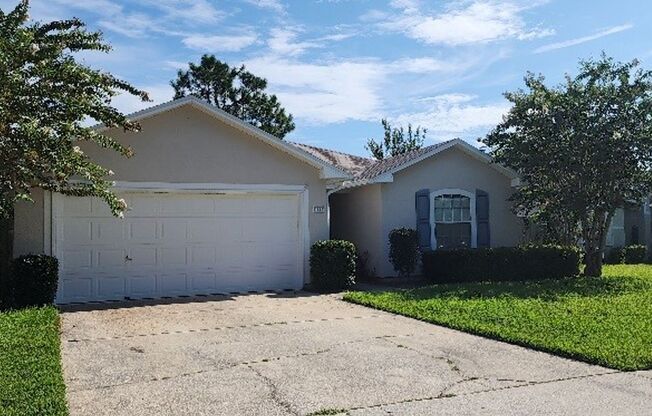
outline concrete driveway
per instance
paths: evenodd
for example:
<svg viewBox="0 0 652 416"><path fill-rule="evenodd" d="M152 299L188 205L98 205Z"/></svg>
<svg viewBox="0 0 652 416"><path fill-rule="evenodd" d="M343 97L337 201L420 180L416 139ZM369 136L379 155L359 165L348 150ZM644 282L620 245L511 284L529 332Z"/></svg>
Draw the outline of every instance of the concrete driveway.
<svg viewBox="0 0 652 416"><path fill-rule="evenodd" d="M301 293L189 299L154 305L132 304L126 307L62 313L62 354L71 415L303 415L334 409L353 415L538 414L649 415L652 401L652 372L623 373L545 354L343 302L335 295L323 296Z"/></svg>

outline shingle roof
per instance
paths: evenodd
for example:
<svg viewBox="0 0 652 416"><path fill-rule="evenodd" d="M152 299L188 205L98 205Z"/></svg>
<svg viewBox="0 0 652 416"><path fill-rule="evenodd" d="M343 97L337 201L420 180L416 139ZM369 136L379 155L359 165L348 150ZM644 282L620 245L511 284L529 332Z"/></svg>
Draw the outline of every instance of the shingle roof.
<svg viewBox="0 0 652 416"><path fill-rule="evenodd" d="M291 143L294 145L316 157L326 162L334 165L340 169L356 177L368 168L377 163L375 160L332 150L308 145L299 143Z"/></svg>
<svg viewBox="0 0 652 416"><path fill-rule="evenodd" d="M399 167L411 161L427 154L440 147L449 143L448 141L439 143L421 148L416 150L410 151L403 154L388 158L381 161L374 161L375 163L367 168L360 174L355 177L356 180L361 180L370 179Z"/></svg>
<svg viewBox="0 0 652 416"><path fill-rule="evenodd" d="M387 172L395 169L409 162L427 154L439 147L451 143L448 141L429 146L380 161L375 160L332 150L307 145L299 143L291 143L316 157L334 165L339 168L354 176L354 181L368 180Z"/></svg>

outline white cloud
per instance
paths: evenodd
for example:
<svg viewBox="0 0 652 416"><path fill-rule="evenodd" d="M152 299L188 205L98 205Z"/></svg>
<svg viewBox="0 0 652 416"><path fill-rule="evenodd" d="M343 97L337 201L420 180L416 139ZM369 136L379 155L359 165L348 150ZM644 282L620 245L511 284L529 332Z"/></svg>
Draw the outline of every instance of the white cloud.
<svg viewBox="0 0 652 416"><path fill-rule="evenodd" d="M427 128L429 137L441 140L457 137L464 137L477 136L485 133L491 128L502 121L502 116L508 112L510 107L506 101L483 104L473 104L477 97L465 94L445 94L420 100L426 103L426 108L422 111L402 114L392 119L393 122L400 124L409 124L417 125Z"/></svg>
<svg viewBox="0 0 652 416"><path fill-rule="evenodd" d="M633 28L633 24L622 24L624 25L615 26L601 31L591 35L581 37L560 42L553 43L537 48L533 53L541 53L545 52L569 47L592 41L609 35L625 31Z"/></svg>
<svg viewBox="0 0 652 416"><path fill-rule="evenodd" d="M550 29L531 28L527 27L521 15L526 8L510 2L491 0L481 0L467 1L454 4L442 13L431 15L419 8L417 3L410 1L395 1L393 5L401 10L400 14L381 21L378 26L385 29L404 33L410 37L429 44L460 45L482 43L511 38L524 39L547 36L553 33Z"/></svg>
<svg viewBox="0 0 652 416"><path fill-rule="evenodd" d="M303 63L283 58L268 57L255 58L245 62L246 66L255 73L267 78L272 89L289 112L309 122L318 123L336 123L351 120L374 120L379 118L382 100L377 90L378 85L384 78L385 74L381 66L373 62L339 62L328 64Z"/></svg>
<svg viewBox="0 0 652 416"><path fill-rule="evenodd" d="M283 3L279 0L244 0L248 3L254 5L258 7L272 10L278 13L285 13L285 7Z"/></svg>
<svg viewBox="0 0 652 416"><path fill-rule="evenodd" d="M184 38L182 42L185 46L194 49L212 52L216 52L220 51L225 52L234 52L239 51L255 43L257 39L256 34L230 35L217 35L211 36L196 34Z"/></svg>
<svg viewBox="0 0 652 416"><path fill-rule="evenodd" d="M149 94L150 102L143 102L137 97L127 93L123 93L113 98L111 104L116 108L125 114L129 114L152 106L166 102L172 99L174 95L174 89L168 84L155 84L157 85L139 86L139 88L145 91Z"/></svg>
<svg viewBox="0 0 652 416"><path fill-rule="evenodd" d="M303 53L306 49L320 47L319 43L311 41L297 41L298 29L279 28L275 28L270 31L270 37L267 43L272 53L287 56L294 56Z"/></svg>

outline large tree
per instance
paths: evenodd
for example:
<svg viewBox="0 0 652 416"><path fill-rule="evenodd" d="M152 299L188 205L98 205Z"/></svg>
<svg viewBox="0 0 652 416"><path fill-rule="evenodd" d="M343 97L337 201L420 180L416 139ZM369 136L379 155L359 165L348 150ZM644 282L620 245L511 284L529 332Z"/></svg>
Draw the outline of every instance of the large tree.
<svg viewBox="0 0 652 416"><path fill-rule="evenodd" d="M609 226L615 211L630 201L642 202L652 189L652 72L640 68L638 61L623 63L617 62L603 54L601 58L581 61L575 78L567 75L564 82L554 88L545 85L543 76L527 74L525 78L526 89L504 94L513 106L504 119L483 141L491 150L496 161L513 168L521 175L521 185L514 196L517 209L530 214L560 220L568 230L577 229L578 240L583 242L586 264L585 275L600 276L602 267L602 258Z"/></svg>
<svg viewBox="0 0 652 416"><path fill-rule="evenodd" d="M131 156L131 150L111 138L88 126L88 120L93 120L110 127L118 127L128 130L138 130L138 125L130 121L110 104L112 97L121 92L133 94L147 100L147 94L107 73L92 69L76 61L75 54L82 51L110 51L110 46L103 42L101 33L86 31L84 23L76 19L43 23L30 23L28 17L29 1L23 0L13 11L6 13L0 10L0 160L0 217L10 216L16 200L31 200L31 190L35 187L70 195L101 197L106 201L114 214L120 215L126 205L111 192L110 170L95 163L78 147L81 142L91 142L104 148L112 149L126 156Z"/></svg>
<svg viewBox="0 0 652 416"><path fill-rule="evenodd" d="M194 95L243 120L281 139L295 128L292 115L287 113L280 103L275 95L266 93L267 81L263 78L254 75L246 70L245 66L231 67L226 63L219 60L213 55L203 55L199 64L189 63L189 70L178 70L177 79L170 82L175 91L175 99L190 95Z"/></svg>
<svg viewBox="0 0 652 416"><path fill-rule="evenodd" d="M371 139L367 140L366 148L376 160L382 160L389 157L393 157L410 151L419 149L423 146L427 130L418 126L415 130L410 123L406 131L402 126L397 128L392 126L385 118L381 122L383 127L384 133L383 139L378 141Z"/></svg>

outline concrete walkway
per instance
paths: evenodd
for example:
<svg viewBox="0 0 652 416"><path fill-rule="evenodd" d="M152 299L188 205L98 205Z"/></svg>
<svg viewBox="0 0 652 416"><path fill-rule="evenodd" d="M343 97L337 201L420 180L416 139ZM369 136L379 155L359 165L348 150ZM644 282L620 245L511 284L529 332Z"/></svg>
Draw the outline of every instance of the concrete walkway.
<svg viewBox="0 0 652 416"><path fill-rule="evenodd" d="M652 372L623 373L534 351L343 302L338 297L299 293L189 299L153 305L129 304L124 307L63 313L62 336L63 363L71 415L304 415L332 409L342 409L342 414L359 415L524 415L625 415L649 415L652 401Z"/></svg>

